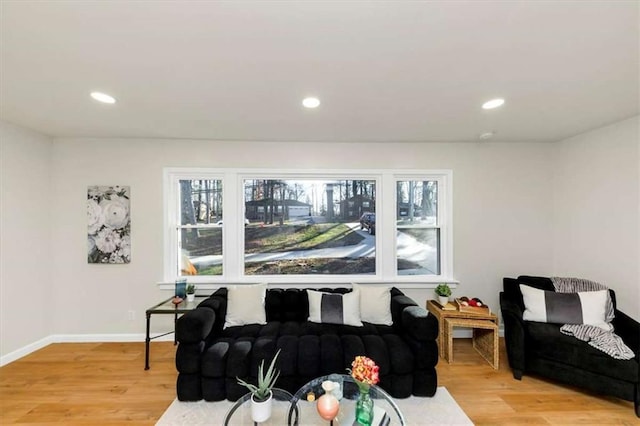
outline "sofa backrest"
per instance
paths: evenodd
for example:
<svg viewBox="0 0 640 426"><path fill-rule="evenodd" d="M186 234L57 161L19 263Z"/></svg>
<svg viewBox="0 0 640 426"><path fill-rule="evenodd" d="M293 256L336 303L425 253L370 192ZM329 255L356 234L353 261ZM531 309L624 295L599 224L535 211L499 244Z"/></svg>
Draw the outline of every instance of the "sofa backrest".
<svg viewBox="0 0 640 426"><path fill-rule="evenodd" d="M503 278L503 289L508 298L517 302L523 310L524 308L524 303L522 294L519 287L519 284L524 284L538 289L550 291L555 291L555 288L550 278L546 277L542 277L521 275L517 279L513 278ZM616 308L616 298L614 290L609 289L609 292L614 308Z"/></svg>
<svg viewBox="0 0 640 426"><path fill-rule="evenodd" d="M265 305L266 316L267 322L274 321L306 321L309 316L308 301L308 295L306 289L290 288L273 288L267 290ZM346 288L334 288L336 289L325 288L315 289L316 290L331 293L345 294L353 290Z"/></svg>

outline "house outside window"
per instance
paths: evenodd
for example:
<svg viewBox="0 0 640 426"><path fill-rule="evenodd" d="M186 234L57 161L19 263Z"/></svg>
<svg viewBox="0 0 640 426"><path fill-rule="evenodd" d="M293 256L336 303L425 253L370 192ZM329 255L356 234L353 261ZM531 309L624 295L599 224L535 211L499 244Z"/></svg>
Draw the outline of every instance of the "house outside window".
<svg viewBox="0 0 640 426"><path fill-rule="evenodd" d="M363 202L375 203L376 181L363 179L253 179L243 180L245 215L252 224L244 229L244 275L376 275L376 241L374 236L358 231L359 219L364 211Z"/></svg>

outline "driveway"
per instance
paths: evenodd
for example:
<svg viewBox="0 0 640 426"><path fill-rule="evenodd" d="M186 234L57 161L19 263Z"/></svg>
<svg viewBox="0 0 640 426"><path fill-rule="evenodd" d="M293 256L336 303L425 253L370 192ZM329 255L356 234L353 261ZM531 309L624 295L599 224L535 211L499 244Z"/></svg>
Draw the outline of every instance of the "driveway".
<svg viewBox="0 0 640 426"><path fill-rule="evenodd" d="M245 262L263 262L285 260L320 258L350 258L375 257L375 236L369 235L366 230L360 230L359 222L344 224L362 236L363 240L359 244L341 247L290 251L267 253L254 253L245 255ZM398 240L397 257L418 264L420 268L399 271L399 275L434 274L436 270L437 252L435 248L421 242L409 235L398 231ZM198 256L189 260L199 268L222 264L222 255Z"/></svg>

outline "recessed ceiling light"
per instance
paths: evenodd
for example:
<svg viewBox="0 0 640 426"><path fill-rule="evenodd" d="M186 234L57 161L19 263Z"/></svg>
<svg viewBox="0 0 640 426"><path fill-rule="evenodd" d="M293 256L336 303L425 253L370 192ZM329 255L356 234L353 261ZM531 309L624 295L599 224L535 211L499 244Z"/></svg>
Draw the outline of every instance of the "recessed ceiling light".
<svg viewBox="0 0 640 426"><path fill-rule="evenodd" d="M91 97L95 100L100 102L109 104L113 104L117 101L116 100L115 98L107 94L99 92L91 92Z"/></svg>
<svg viewBox="0 0 640 426"><path fill-rule="evenodd" d="M304 107L309 108L316 108L320 105L320 101L318 98L314 97L308 97L304 99L303 99L302 103Z"/></svg>
<svg viewBox="0 0 640 426"><path fill-rule="evenodd" d="M485 132L479 135L479 139L482 140L486 140L490 139L494 136L495 132L491 131L487 132Z"/></svg>
<svg viewBox="0 0 640 426"><path fill-rule="evenodd" d="M504 99L498 98L497 99L493 99L484 103L482 106L483 109L493 109L501 106L505 103Z"/></svg>

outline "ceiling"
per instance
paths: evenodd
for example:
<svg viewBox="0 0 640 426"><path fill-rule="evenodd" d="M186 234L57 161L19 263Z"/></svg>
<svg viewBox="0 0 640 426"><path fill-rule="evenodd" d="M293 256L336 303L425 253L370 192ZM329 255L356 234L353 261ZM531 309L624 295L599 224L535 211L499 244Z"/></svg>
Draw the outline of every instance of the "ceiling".
<svg viewBox="0 0 640 426"><path fill-rule="evenodd" d="M111 137L273 141L477 141L479 134L493 130L495 141L556 141L639 114L640 3L636 1L431 1L427 2L343 1L13 1L1 0L0 115L2 119L56 137ZM95 89L117 97L116 105L99 104L88 96ZM319 96L321 107L311 110L300 107L303 96ZM482 102L503 96L506 105L494 110L481 110Z"/></svg>

